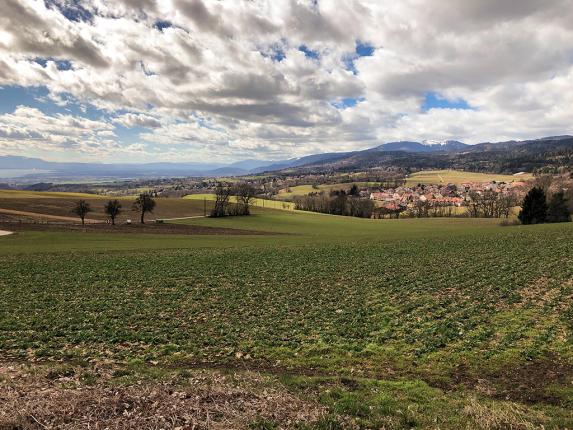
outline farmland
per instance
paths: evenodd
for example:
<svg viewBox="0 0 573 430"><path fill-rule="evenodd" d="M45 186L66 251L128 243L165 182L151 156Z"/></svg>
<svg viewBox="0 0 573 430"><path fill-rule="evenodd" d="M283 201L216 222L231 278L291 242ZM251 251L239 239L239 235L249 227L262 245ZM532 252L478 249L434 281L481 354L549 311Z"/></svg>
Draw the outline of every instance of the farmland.
<svg viewBox="0 0 573 430"><path fill-rule="evenodd" d="M88 218L96 220L104 220L106 217L104 213L104 205L111 199L115 199L116 197L103 196L91 194L16 191L0 190L0 210L19 211L61 217L73 217L72 210L76 201L84 198L90 205L93 211L88 214ZM204 214L204 209L209 210L212 204L208 201L205 209L203 201L176 199L158 199L152 218L172 218L177 217L200 216ZM117 218L120 223L128 219L138 217L131 209L135 197L119 197L118 199L122 205L122 214ZM48 218L38 215L33 218Z"/></svg>
<svg viewBox="0 0 573 430"><path fill-rule="evenodd" d="M435 170L433 171L422 171L414 173L407 177L406 181L406 185L409 186L415 185L419 183L424 184L445 184L452 183L458 185L467 182L489 182L493 181L511 183L509 182L517 181L530 180L533 176L529 174L511 175L507 175L487 173L482 173L448 170Z"/></svg>
<svg viewBox="0 0 573 430"><path fill-rule="evenodd" d="M358 181L356 182L343 183L327 184L321 184L314 187L311 185L301 185L290 187L289 190L283 189L277 196L278 199L290 199L295 196L299 196L308 194L314 192L320 192L322 191L327 193L333 190L343 190L347 191L354 185L365 187L372 186L376 186L380 183L368 182L362 182Z"/></svg>
<svg viewBox="0 0 573 430"><path fill-rule="evenodd" d="M117 383L125 387L126 397L141 384L159 393L166 383L176 391L196 393L190 381L205 380L205 384L235 374L234 389L251 399L268 390L305 411L297 428L536 428L572 427L573 329L573 229L570 224L501 228L495 221L464 219L367 220L264 209L249 217L186 220L177 222L201 227L222 227L278 233L265 236L182 236L30 231L0 238L0 351L4 363L31 362L41 372L65 376L40 379L52 389L78 391L88 381L96 392ZM261 405L243 428L295 428L297 417L272 415ZM16 389L23 376L10 381Z"/></svg>
<svg viewBox="0 0 573 430"><path fill-rule="evenodd" d="M294 204L287 202L278 201L274 200L257 198L253 198L251 202L252 206L256 208L262 208L282 210L294 210ZM184 200L201 201L213 202L215 199L215 194L191 194L184 197ZM232 203L236 203L236 197L231 195L230 202Z"/></svg>

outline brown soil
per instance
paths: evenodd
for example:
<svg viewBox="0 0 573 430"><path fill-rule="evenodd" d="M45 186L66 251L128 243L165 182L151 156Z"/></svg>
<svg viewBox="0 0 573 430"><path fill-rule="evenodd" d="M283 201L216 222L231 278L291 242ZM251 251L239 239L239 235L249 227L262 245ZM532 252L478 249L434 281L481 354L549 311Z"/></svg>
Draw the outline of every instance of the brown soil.
<svg viewBox="0 0 573 430"><path fill-rule="evenodd" d="M462 385L496 399L517 401L528 404L543 403L558 405L562 403L562 399L551 393L548 389L553 386L569 387L573 382L573 365L559 362L556 357L549 355L544 358L520 366L508 367L494 373L477 375L462 366L458 367L452 376L454 387L444 385L440 388L451 389L458 385Z"/></svg>
<svg viewBox="0 0 573 430"><path fill-rule="evenodd" d="M120 224L113 226L109 224L102 223L81 225L82 224L62 223L32 223L5 222L0 224L0 229L16 232L21 231L46 231L69 232L102 233L119 233L160 234L193 235L269 235L274 233L246 230L226 228L185 225L181 224L156 223L136 224Z"/></svg>

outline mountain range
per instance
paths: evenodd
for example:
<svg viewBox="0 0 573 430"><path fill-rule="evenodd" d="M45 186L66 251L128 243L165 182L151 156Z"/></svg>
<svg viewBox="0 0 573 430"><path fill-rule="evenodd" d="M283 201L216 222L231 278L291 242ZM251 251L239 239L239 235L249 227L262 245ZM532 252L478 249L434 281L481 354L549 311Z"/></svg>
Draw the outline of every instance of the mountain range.
<svg viewBox="0 0 573 430"><path fill-rule="evenodd" d="M529 170L551 162L556 157L569 163L573 153L573 137L565 135L525 141L487 142L474 145L468 145L455 140L437 141L402 141L385 143L369 149L357 151L323 153L285 160L264 160L248 159L229 164L217 163L176 163L162 162L138 164L118 164L53 162L40 159L17 156L0 156L0 178L18 178L27 180L99 178L121 179L163 177L201 176L205 177L228 176L236 176L289 169L296 171L329 170L348 170L387 166L410 168L464 168L470 170L512 171Z"/></svg>

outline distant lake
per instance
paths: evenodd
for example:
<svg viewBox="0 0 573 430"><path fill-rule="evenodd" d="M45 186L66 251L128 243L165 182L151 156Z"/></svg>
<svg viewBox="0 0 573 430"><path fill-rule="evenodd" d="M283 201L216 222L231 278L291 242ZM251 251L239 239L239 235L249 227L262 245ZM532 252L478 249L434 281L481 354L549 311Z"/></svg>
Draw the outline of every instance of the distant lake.
<svg viewBox="0 0 573 430"><path fill-rule="evenodd" d="M28 175L45 174L50 172L49 170L35 169L8 169L0 168L0 178L17 178L22 177Z"/></svg>

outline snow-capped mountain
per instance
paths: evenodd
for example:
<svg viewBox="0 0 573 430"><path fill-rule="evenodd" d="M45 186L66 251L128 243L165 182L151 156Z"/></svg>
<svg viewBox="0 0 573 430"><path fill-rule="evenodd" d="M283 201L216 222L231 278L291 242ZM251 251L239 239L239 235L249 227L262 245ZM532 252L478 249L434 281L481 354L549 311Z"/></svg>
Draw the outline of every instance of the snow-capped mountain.
<svg viewBox="0 0 573 430"><path fill-rule="evenodd" d="M462 142L454 140L423 140L421 143L424 145L429 146L435 148L441 148L438 150L461 150L465 149L468 145Z"/></svg>

